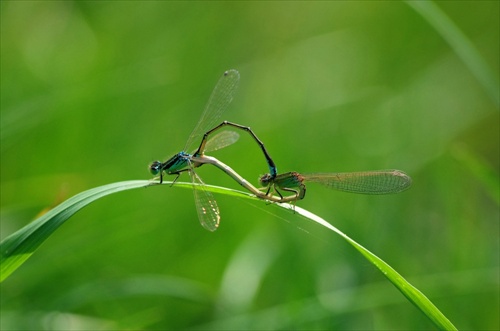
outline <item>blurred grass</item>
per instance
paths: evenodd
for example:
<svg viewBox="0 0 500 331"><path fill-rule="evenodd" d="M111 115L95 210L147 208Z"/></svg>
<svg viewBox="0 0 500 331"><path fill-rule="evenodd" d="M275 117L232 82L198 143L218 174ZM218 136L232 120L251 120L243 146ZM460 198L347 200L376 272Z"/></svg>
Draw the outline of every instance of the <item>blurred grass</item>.
<svg viewBox="0 0 500 331"><path fill-rule="evenodd" d="M414 179L411 191L388 197L367 197L334 192L310 184L307 198L299 205L327 219L388 262L426 294L459 329L499 329L499 220L498 183L500 162L498 105L446 40L420 14L404 3L367 2L242 2L1 2L1 147L1 235L2 239L34 218L39 211L88 188L120 180L148 179L147 163L172 154L182 148L221 72L231 67L241 71L241 85L225 119L251 126L265 143L281 171L351 171L390 168L405 169ZM429 329L433 326L388 285L383 290L365 291L383 280L378 272L343 244L307 227L293 215L266 211L223 196L218 201L222 216L221 228L213 235L200 228L190 191L162 189L126 192L83 211L55 234L31 260L1 285L1 329L103 328L156 329L202 328L208 324L244 329L283 317L298 329ZM437 6L476 49L498 83L499 63L499 2L435 2ZM97 283L120 286L144 275L181 279L231 297L231 301L195 302L166 295L108 296ZM254 183L266 167L255 144L244 136L237 144L215 154ZM208 184L237 187L218 170L202 167L200 174ZM256 278L232 278L236 258L240 269L261 262ZM63 299L87 284L88 296L68 307ZM323 298L335 292L335 305ZM129 240L140 241L140 245L130 248ZM250 253L238 256L239 249L250 249ZM239 284L233 291L225 284Z"/></svg>

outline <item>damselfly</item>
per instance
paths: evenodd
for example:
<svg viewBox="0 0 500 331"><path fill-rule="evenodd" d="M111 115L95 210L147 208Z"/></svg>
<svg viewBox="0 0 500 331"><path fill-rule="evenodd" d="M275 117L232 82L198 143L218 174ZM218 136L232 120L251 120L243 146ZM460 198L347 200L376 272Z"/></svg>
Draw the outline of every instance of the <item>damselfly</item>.
<svg viewBox="0 0 500 331"><path fill-rule="evenodd" d="M271 176L276 173L276 168L273 162L262 143L252 131L249 127L245 127L238 124L225 121L215 127L213 127L220 119L222 114L232 100L235 91L239 81L239 73L235 70L228 70L223 75L218 82L213 91L204 110L200 119L189 137L185 147L182 151L172 157L165 162L155 161L149 167L151 173L155 176L159 175L160 183L162 183L164 174L177 175L173 182L175 183L181 173L186 171L190 174L193 184L201 184L199 185L193 185L193 189L196 208L201 225L209 231L215 231L219 225L220 217L219 209L213 195L204 188L204 183L193 169L202 165L204 163L191 160L192 156L203 156L204 152L219 149L235 142L238 138L238 134L229 132L223 132L208 140L209 135L227 125L249 132L259 145L264 152ZM193 141L203 135L202 141L197 150L191 154L187 152Z"/></svg>
<svg viewBox="0 0 500 331"><path fill-rule="evenodd" d="M345 192L376 195L398 193L407 189L411 184L411 179L405 172L398 170L378 170L376 171L337 173L321 173L301 174L297 172L291 172L275 175L265 174L259 178L260 184L267 188L266 196L272 191L277 193L281 198L285 198L279 190L294 193L286 198L295 197L296 201L304 198L306 190L305 182L315 182L330 188Z"/></svg>

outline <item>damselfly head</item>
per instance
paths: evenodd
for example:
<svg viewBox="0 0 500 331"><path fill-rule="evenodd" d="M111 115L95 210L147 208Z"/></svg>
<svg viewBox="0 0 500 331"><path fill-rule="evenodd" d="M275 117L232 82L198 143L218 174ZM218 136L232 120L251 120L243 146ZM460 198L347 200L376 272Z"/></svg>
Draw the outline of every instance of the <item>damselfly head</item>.
<svg viewBox="0 0 500 331"><path fill-rule="evenodd" d="M265 174L261 176L260 175L259 181L262 186L269 186L271 182L272 178L270 174Z"/></svg>
<svg viewBox="0 0 500 331"><path fill-rule="evenodd" d="M162 163L159 161L154 161L149 167L150 173L154 176L158 175L161 171L161 167Z"/></svg>

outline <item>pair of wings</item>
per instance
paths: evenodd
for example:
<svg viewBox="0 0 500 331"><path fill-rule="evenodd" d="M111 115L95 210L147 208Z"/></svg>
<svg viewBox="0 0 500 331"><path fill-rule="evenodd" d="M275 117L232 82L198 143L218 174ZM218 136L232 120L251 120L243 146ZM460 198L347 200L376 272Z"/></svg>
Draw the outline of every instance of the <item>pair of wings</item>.
<svg viewBox="0 0 500 331"><path fill-rule="evenodd" d="M240 76L237 70L231 69L224 72L224 73L217 83L211 95L199 120L188 139L184 150L188 149L192 143L218 123L222 115L232 100L239 82ZM220 220L220 213L215 199L212 194L205 189L204 184L200 177L195 172L190 159L189 161L189 173L192 181L196 208L201 225L206 229L210 231L215 231L218 227ZM223 131L207 141L205 152L214 151L225 147L237 141L239 137L237 133L229 131Z"/></svg>

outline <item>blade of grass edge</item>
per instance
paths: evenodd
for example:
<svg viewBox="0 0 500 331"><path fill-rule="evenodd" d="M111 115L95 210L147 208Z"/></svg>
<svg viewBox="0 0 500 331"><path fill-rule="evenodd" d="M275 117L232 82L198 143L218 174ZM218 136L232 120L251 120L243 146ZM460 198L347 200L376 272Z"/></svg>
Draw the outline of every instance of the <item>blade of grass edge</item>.
<svg viewBox="0 0 500 331"><path fill-rule="evenodd" d="M152 181L146 180L133 180L114 183L94 188L80 193L68 199L38 218L4 239L0 243L0 283L6 279L29 258L44 241L67 220L74 214L82 208L94 201L110 194L126 190L151 186ZM207 189L217 193L236 196L244 196L251 197L244 192L218 187L206 185ZM193 184L187 183L177 182L174 187L191 188ZM167 181L163 183L169 185L172 183Z"/></svg>
<svg viewBox="0 0 500 331"><path fill-rule="evenodd" d="M0 242L0 282L2 282L28 259L45 240L70 217L82 208L94 201L110 194L126 190L150 186L152 182L148 180L134 180L114 183L87 190L72 197L24 227L9 236ZM385 262L320 217L302 208L295 206L295 212L305 218L321 225L335 232L345 239L383 273L403 294L407 298L431 320L438 328L446 330L457 330L454 326L429 299L407 281ZM262 201L249 193L217 186L205 185L206 189L216 193ZM175 187L192 188L192 183L177 182ZM291 205L286 203L280 204L273 203L271 204L289 210L294 209ZM164 182L169 186L172 182Z"/></svg>
<svg viewBox="0 0 500 331"><path fill-rule="evenodd" d="M295 212L305 218L321 225L336 233L342 237L357 250L371 263L376 266L393 285L411 302L421 311L441 330L457 330L456 328L442 313L425 295L412 285L390 266L381 259L326 221L320 217L302 208L295 206ZM289 210L290 206L282 206Z"/></svg>
<svg viewBox="0 0 500 331"><path fill-rule="evenodd" d="M450 46L458 56L465 64L480 83L496 105L500 105L499 83L492 70L475 46L449 17L432 1L417 1L405 0L406 4L413 9L425 19Z"/></svg>
<svg viewBox="0 0 500 331"><path fill-rule="evenodd" d="M85 206L99 198L115 192L144 186L148 184L148 181L129 181L110 184L88 190L73 196L6 238L0 244L0 282L2 282L29 258L42 243L60 226L75 213Z"/></svg>

